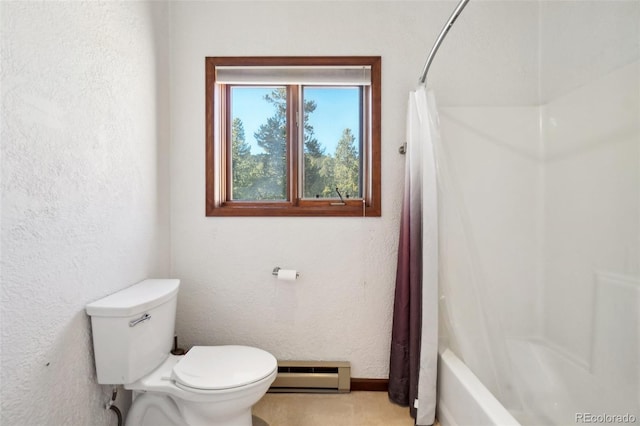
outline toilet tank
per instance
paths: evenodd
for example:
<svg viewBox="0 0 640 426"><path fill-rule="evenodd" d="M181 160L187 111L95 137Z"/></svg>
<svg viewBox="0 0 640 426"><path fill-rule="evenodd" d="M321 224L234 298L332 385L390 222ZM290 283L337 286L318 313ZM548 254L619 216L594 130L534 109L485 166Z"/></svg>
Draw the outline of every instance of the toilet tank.
<svg viewBox="0 0 640 426"><path fill-rule="evenodd" d="M176 279L148 279L87 305L86 312L91 318L95 362L98 384L129 384L141 378L163 363L168 356L171 349L174 333L177 296L180 280Z"/></svg>

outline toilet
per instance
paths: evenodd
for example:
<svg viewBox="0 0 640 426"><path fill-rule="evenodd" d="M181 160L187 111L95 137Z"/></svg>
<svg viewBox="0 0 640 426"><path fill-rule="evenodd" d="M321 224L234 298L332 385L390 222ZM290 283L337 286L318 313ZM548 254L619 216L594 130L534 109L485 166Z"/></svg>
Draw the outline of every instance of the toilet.
<svg viewBox="0 0 640 426"><path fill-rule="evenodd" d="M217 346L194 346L184 355L170 354L174 333L177 296L180 284L179 279L148 279L90 304L86 305L86 312L91 318L95 363L98 383L108 385L122 385L133 392L134 399L126 419L126 426L252 426L251 407L264 396L277 374L277 361L272 354L257 348L237 345Z"/></svg>

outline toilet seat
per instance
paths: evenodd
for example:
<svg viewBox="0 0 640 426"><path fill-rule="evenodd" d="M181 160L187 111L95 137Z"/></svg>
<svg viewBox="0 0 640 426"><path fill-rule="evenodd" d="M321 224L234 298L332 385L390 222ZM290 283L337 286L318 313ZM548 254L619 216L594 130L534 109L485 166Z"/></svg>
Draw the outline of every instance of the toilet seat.
<svg viewBox="0 0 640 426"><path fill-rule="evenodd" d="M277 369L277 360L269 353L258 348L234 345L226 346L195 346L188 351L172 369L171 378L175 385L186 390L217 391L242 387L260 381L273 374Z"/></svg>

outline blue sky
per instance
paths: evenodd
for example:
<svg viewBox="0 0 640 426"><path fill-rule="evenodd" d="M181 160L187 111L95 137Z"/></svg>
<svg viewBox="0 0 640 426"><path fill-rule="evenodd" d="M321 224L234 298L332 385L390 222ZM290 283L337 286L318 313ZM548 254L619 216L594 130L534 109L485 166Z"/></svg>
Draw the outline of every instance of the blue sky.
<svg viewBox="0 0 640 426"><path fill-rule="evenodd" d="M325 146L325 152L332 155L344 129L349 127L357 136L359 124L359 88L305 88L305 98L316 101L317 108L309 117L310 124L314 127L315 136L321 145ZM244 125L246 141L252 146L252 153L258 153L262 150L258 147L253 135L266 120L274 114L274 107L263 99L264 95L270 93L272 89L266 88L244 88L234 90L232 110L233 118L239 117Z"/></svg>

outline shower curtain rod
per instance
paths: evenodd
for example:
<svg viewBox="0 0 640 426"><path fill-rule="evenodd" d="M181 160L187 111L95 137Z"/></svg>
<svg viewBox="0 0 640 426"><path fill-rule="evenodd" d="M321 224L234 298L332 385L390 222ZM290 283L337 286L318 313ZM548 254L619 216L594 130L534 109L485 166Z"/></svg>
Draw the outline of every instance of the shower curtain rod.
<svg viewBox="0 0 640 426"><path fill-rule="evenodd" d="M448 32L462 11L469 1L470 0L460 0L447 22L441 31L427 58L421 75L419 79L419 84L425 84L428 71L437 51ZM400 154L406 154L407 143L405 142L398 150Z"/></svg>
<svg viewBox="0 0 640 426"><path fill-rule="evenodd" d="M423 69L419 82L422 84L424 84L426 80L427 74L435 55L445 37L452 26L466 5L470 0L461 0L456 7L453 12L446 24L443 28L434 45L429 54Z"/></svg>

